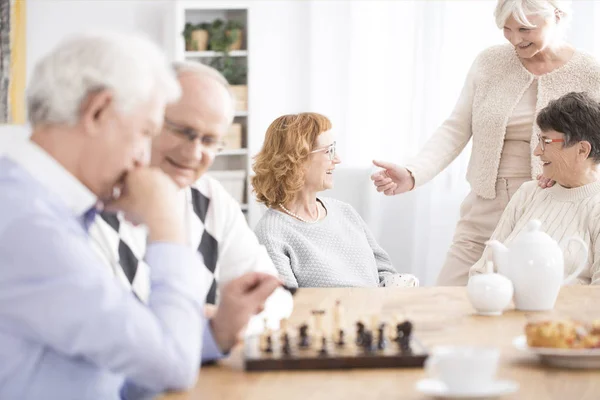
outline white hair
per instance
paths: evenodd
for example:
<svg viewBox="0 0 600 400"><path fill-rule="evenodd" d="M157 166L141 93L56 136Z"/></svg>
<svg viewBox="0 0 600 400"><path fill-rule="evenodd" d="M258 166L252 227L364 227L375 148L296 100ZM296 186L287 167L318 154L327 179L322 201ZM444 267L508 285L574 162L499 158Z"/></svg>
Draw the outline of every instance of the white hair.
<svg viewBox="0 0 600 400"><path fill-rule="evenodd" d="M498 0L494 15L498 28L502 29L508 19L512 16L520 24L529 28L536 28L529 20L526 16L537 15L543 16L546 19L554 17L558 12L561 18L561 24L565 28L572 17L571 0Z"/></svg>
<svg viewBox="0 0 600 400"><path fill-rule="evenodd" d="M173 69L177 75L188 72L195 74L199 76L208 77L214 80L223 85L226 89L230 90L230 85L224 76L216 69L212 67L198 62L188 61L176 61L171 64Z"/></svg>
<svg viewBox="0 0 600 400"><path fill-rule="evenodd" d="M235 96L231 89L231 87L226 78L217 69L202 63L190 61L177 61L172 63L172 68L178 76L185 73L190 73L199 77L203 77L211 79L222 85L226 89L230 96L232 103L232 110L235 109L235 105L236 101ZM233 115L231 115L231 120L233 120Z"/></svg>
<svg viewBox="0 0 600 400"><path fill-rule="evenodd" d="M109 32L79 34L62 41L57 47L38 62L35 68L27 90L27 105L29 122L34 126L40 124L76 124L79 118L82 103L91 92L108 89L113 92L117 109L123 114L128 113L154 96L159 96L166 104L177 100L181 94L180 86L162 51L150 40L139 35Z"/></svg>

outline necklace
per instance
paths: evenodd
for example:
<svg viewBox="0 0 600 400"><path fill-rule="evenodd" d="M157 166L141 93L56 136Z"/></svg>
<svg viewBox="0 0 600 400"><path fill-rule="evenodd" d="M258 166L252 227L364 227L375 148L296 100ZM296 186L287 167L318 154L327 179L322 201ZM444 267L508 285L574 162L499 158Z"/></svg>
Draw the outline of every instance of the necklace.
<svg viewBox="0 0 600 400"><path fill-rule="evenodd" d="M320 208L317 203L317 216L315 220L313 221L309 221L303 218L292 212L285 207L280 203L279 205L281 209L282 209L288 214L293 217L294 217L303 222L312 224L318 222L320 218Z"/></svg>

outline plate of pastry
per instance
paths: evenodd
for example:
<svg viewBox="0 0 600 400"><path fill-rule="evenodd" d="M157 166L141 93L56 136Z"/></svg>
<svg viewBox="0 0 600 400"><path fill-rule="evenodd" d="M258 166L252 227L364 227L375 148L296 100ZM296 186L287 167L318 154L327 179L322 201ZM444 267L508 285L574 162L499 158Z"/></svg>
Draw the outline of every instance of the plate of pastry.
<svg viewBox="0 0 600 400"><path fill-rule="evenodd" d="M536 354L544 364L556 367L576 369L600 369L600 320L588 323L575 320L546 320L548 321L530 322L525 326L525 335L517 336L513 341L514 347L520 350Z"/></svg>

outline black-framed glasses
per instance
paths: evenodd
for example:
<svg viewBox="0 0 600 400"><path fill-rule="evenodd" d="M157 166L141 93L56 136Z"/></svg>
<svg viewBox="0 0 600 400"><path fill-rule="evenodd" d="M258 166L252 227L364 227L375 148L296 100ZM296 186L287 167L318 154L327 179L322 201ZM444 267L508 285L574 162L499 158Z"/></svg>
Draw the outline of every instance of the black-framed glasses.
<svg viewBox="0 0 600 400"><path fill-rule="evenodd" d="M185 127L177 124L164 118L164 127L165 127L172 132L186 139L191 142L195 141L196 139L200 139L201 145L208 151L212 153L218 153L222 151L225 147L225 143L221 140L219 140L216 136L208 134L209 135L203 135L191 128Z"/></svg>
<svg viewBox="0 0 600 400"><path fill-rule="evenodd" d="M326 152L328 156L330 161L334 160L336 156L336 143L335 141L330 145L311 151L311 154L324 151Z"/></svg>
<svg viewBox="0 0 600 400"><path fill-rule="evenodd" d="M544 137L539 134L537 134L538 139L540 144L540 147L542 151L545 151L545 148L546 144L556 143L560 143L565 141L565 139L552 139Z"/></svg>

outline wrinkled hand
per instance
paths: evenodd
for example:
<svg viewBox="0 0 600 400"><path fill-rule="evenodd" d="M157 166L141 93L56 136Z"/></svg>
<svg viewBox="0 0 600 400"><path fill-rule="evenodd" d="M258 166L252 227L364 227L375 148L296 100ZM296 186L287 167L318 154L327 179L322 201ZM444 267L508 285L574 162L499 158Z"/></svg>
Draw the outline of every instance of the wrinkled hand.
<svg viewBox="0 0 600 400"><path fill-rule="evenodd" d="M544 189L547 188L552 187L555 183L555 181L548 178L546 178L541 174L537 176L538 184L538 186Z"/></svg>
<svg viewBox="0 0 600 400"><path fill-rule="evenodd" d="M268 274L256 272L250 272L225 284L221 289L220 302L214 315L210 322L214 338L219 347L223 352L227 352L235 345L242 330L247 324L250 318L254 315L262 311L266 300L282 282L275 276Z"/></svg>
<svg viewBox="0 0 600 400"><path fill-rule="evenodd" d="M392 163L377 161L373 160L373 164L378 167L383 168L384 169L371 175L371 179L374 183L378 192L382 192L386 195L390 196L410 191L414 188L415 183L413 178L407 169Z"/></svg>

